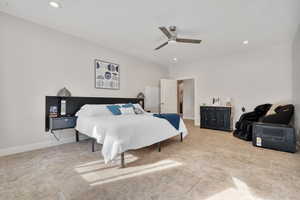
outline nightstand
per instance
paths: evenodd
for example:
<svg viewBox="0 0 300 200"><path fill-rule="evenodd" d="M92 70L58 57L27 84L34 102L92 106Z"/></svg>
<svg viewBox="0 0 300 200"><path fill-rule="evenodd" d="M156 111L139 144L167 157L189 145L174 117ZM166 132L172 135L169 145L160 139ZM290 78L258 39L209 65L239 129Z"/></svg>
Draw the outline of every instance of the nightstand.
<svg viewBox="0 0 300 200"><path fill-rule="evenodd" d="M55 118L50 117L49 120L49 127L50 131L54 136L57 140L59 140L56 136L54 132L54 131L59 130L74 128L75 128L77 119L77 117L73 116L62 116L60 117L53 117Z"/></svg>

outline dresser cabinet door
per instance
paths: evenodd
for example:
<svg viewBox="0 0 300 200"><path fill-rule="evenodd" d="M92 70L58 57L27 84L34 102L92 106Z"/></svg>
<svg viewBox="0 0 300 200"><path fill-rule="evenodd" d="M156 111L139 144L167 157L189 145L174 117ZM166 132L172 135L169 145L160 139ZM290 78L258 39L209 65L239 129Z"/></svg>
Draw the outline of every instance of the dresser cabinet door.
<svg viewBox="0 0 300 200"><path fill-rule="evenodd" d="M231 110L230 108L226 108L224 111L224 130L229 130L230 132L231 128Z"/></svg>
<svg viewBox="0 0 300 200"><path fill-rule="evenodd" d="M201 128L205 128L207 125L207 121L208 121L206 113L206 108L202 107L200 107L200 126Z"/></svg>
<svg viewBox="0 0 300 200"><path fill-rule="evenodd" d="M217 121L218 125L216 126L220 129L225 130L230 130L230 123L231 113L230 108L218 108L216 109L217 117Z"/></svg>
<svg viewBox="0 0 300 200"><path fill-rule="evenodd" d="M226 117L223 109L216 109L217 120L217 124L216 128L220 128L220 129L225 127L225 121L226 123L225 118Z"/></svg>
<svg viewBox="0 0 300 200"><path fill-rule="evenodd" d="M217 114L214 108L209 108L206 114L207 114L208 121L207 123L208 127L213 128L217 127L218 125L218 119L217 121L218 117Z"/></svg>

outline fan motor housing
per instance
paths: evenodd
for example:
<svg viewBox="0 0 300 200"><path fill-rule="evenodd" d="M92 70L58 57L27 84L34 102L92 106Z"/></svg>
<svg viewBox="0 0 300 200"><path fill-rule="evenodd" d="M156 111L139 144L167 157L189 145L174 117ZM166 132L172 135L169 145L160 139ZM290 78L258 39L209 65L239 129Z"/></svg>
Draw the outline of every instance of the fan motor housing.
<svg viewBox="0 0 300 200"><path fill-rule="evenodd" d="M177 37L176 28L176 26L170 26L169 28L171 36L172 37L168 40L171 42L175 42Z"/></svg>
<svg viewBox="0 0 300 200"><path fill-rule="evenodd" d="M176 26L170 26L169 29L171 32L176 32Z"/></svg>

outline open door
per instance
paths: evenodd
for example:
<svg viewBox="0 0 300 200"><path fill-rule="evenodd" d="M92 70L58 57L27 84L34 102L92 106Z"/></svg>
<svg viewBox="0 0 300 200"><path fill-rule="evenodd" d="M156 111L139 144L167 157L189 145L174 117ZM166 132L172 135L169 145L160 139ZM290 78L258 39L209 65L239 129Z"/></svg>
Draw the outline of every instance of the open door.
<svg viewBox="0 0 300 200"><path fill-rule="evenodd" d="M163 113L177 113L177 80L163 79L161 79L160 82L160 112Z"/></svg>

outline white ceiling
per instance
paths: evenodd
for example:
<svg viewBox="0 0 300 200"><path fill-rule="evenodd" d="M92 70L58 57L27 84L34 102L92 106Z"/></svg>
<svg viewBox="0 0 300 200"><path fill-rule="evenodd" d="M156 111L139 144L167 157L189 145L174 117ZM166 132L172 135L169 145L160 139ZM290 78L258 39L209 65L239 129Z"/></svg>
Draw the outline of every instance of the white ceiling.
<svg viewBox="0 0 300 200"><path fill-rule="evenodd" d="M204 57L217 56L239 52L251 48L259 48L263 45L268 45L291 40L299 23L300 15L300 0L294 0L126 0L60 0L63 7L59 9L50 8L47 0L0 0L0 10L7 13L86 39L107 48L114 49L139 58L165 66L173 65L172 60L175 56L179 59L178 64L197 61ZM202 39L203 43L199 45L191 44L171 44L158 51L152 50L166 40L157 27L162 26L177 25L180 36ZM243 40L250 40L247 46L242 44Z"/></svg>

